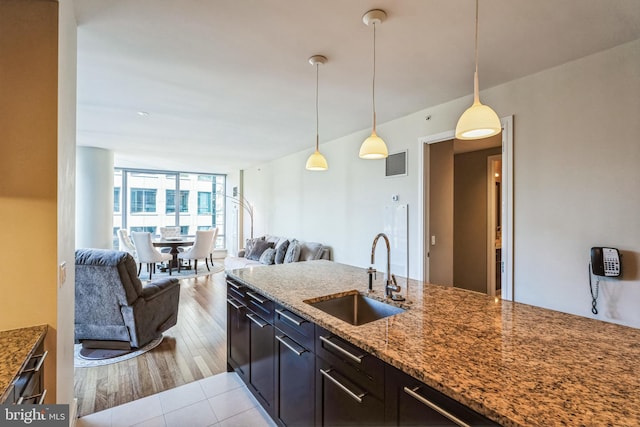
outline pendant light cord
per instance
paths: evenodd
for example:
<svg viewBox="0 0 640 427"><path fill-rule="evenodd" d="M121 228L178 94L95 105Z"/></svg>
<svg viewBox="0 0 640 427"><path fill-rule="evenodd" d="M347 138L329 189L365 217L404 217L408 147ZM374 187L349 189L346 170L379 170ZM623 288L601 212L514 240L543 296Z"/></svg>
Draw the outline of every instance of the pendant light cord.
<svg viewBox="0 0 640 427"><path fill-rule="evenodd" d="M478 32L479 12L478 14L479 6L479 0L476 0L476 7L475 30L475 60L474 83L474 104L479 104L479 94L478 73Z"/></svg>
<svg viewBox="0 0 640 427"><path fill-rule="evenodd" d="M478 11L479 7L479 0L476 0L476 7L475 28L475 71L477 74L478 70L478 29L479 15Z"/></svg>
<svg viewBox="0 0 640 427"><path fill-rule="evenodd" d="M373 131L375 134L376 126L376 122L375 99L375 88L376 66L376 25L374 21L373 26L373 66L372 89L372 102L373 124Z"/></svg>
<svg viewBox="0 0 640 427"><path fill-rule="evenodd" d="M319 65L320 64L316 63L316 115L316 151L319 151L319 112L318 114L319 108L318 96L319 90L318 91L319 83L318 85L319 78Z"/></svg>

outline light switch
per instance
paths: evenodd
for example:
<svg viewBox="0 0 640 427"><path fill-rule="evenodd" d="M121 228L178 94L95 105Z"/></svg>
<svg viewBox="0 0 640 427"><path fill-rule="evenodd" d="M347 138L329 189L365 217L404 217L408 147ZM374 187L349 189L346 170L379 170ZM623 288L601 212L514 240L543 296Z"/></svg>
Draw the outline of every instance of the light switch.
<svg viewBox="0 0 640 427"><path fill-rule="evenodd" d="M63 261L59 266L59 287L63 287L62 286L66 281L66 262Z"/></svg>
<svg viewBox="0 0 640 427"><path fill-rule="evenodd" d="M433 235L431 237L431 245L435 245L436 243L436 237L437 236Z"/></svg>

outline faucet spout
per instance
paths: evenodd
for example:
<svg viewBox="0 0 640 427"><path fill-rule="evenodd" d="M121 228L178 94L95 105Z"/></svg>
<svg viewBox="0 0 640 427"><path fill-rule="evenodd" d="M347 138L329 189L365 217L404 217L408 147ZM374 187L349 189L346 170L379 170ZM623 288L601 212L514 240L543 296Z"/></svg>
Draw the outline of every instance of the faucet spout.
<svg viewBox="0 0 640 427"><path fill-rule="evenodd" d="M375 251L379 238L382 237L385 242L387 251L387 255L385 295L388 297L393 297L393 292L399 292L401 288L396 282L395 277L391 274L390 267L390 242L386 234L380 233L376 235L373 241L371 252L371 264L373 265L375 262Z"/></svg>

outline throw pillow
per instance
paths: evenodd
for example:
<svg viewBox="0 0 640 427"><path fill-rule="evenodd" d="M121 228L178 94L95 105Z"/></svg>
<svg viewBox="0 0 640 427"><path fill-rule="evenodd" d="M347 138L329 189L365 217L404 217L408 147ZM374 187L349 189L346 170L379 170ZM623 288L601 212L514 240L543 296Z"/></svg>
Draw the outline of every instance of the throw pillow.
<svg viewBox="0 0 640 427"><path fill-rule="evenodd" d="M275 256L277 251L273 248L267 248L262 254L259 259L260 263L267 265L270 265L274 263Z"/></svg>
<svg viewBox="0 0 640 427"><path fill-rule="evenodd" d="M314 242L306 242L302 244L300 256L300 260L303 261L315 260L320 259L324 248L322 244Z"/></svg>
<svg viewBox="0 0 640 427"><path fill-rule="evenodd" d="M273 243L266 242L264 239L256 241L251 250L247 256L247 259L258 261L265 250L269 248L273 248Z"/></svg>
<svg viewBox="0 0 640 427"><path fill-rule="evenodd" d="M276 249L275 262L275 264L281 264L285 261L284 260L287 250L289 246L289 240L286 240L278 245Z"/></svg>
<svg viewBox="0 0 640 427"><path fill-rule="evenodd" d="M263 240L265 239L261 238L254 238L252 239L246 239L245 248L245 257L248 258L248 256L253 248L256 242Z"/></svg>
<svg viewBox="0 0 640 427"><path fill-rule="evenodd" d="M301 247L299 241L293 238L290 243L285 255L283 263L287 263L296 262L299 260Z"/></svg>

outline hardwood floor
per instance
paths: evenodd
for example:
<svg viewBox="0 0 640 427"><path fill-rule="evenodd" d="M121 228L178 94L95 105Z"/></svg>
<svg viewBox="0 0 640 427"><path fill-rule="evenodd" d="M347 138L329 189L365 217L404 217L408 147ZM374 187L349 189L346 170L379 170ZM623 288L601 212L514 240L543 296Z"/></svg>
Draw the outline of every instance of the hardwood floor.
<svg viewBox="0 0 640 427"><path fill-rule="evenodd" d="M79 416L90 414L226 371L226 288L224 271L209 276L181 280L181 291L177 325L165 332L163 341L158 347L144 354L122 362L98 367L75 369L74 380L75 395L78 400L78 410Z"/></svg>

